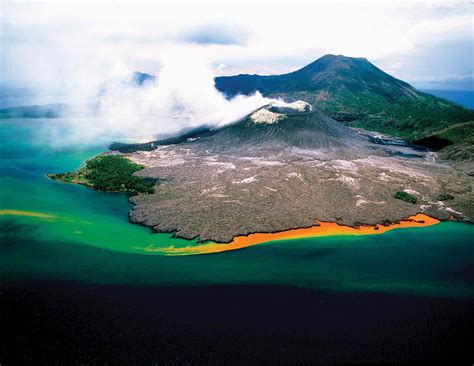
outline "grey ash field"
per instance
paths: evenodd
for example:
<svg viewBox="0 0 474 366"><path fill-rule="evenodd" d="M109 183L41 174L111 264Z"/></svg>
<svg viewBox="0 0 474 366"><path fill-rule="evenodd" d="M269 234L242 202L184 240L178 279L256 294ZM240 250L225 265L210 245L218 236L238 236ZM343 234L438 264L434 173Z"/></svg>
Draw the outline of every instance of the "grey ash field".
<svg viewBox="0 0 474 366"><path fill-rule="evenodd" d="M474 111L417 90L412 86L385 73L365 59L326 55L299 70L288 74L271 76L243 75L215 78L215 87L229 98L239 94L250 94L258 90L266 97L281 98L290 103L278 103L261 108L239 121L221 128L205 129L147 144L130 145L114 144L113 148L118 149L133 161L146 167L136 175L160 180L153 194L140 194L130 199L135 205L130 215L130 221L151 227L158 232L172 232L179 237L228 242L235 236L258 232L273 232L316 225L316 220L335 222L349 226L394 222L418 213L424 213L442 220L450 218L472 223L474 216ZM374 131L404 139L410 143L381 144ZM145 87L160 77L140 73L141 78L132 85L137 88ZM30 110L3 110L0 117L19 112L26 113Z"/></svg>
<svg viewBox="0 0 474 366"><path fill-rule="evenodd" d="M304 102L297 102L286 107L270 105L231 125L201 133L180 143L160 146L150 151L138 151L125 154L129 159L147 167L136 174L161 180L153 194L138 195L130 199L135 205L130 215L130 220L163 232L175 232L176 236L190 239L197 237L202 241L230 242L235 236L258 232L273 232L316 225L316 220L329 221L351 226L393 222L418 213L424 213L442 220L450 218L471 222L474 215L473 177L464 171L437 161L434 153L409 147L376 144L369 137L334 120ZM416 197L416 204L393 198L396 191L404 191ZM447 201L437 200L442 193L455 197Z"/></svg>

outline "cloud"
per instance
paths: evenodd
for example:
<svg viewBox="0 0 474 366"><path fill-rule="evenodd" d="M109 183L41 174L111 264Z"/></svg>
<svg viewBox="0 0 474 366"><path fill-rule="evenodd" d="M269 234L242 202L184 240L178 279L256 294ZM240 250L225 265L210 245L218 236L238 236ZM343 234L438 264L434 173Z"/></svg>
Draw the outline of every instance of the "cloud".
<svg viewBox="0 0 474 366"><path fill-rule="evenodd" d="M78 62L83 64L80 69L109 75L111 69L124 66L137 67L161 62L162 49L172 44L202 45L217 63L223 63L229 66L226 70L230 73L280 73L300 67L326 53L365 57L384 65L398 77L413 74L417 65L424 65L429 59L428 55L414 55L417 49L428 42L448 43L467 38L473 43L472 24L473 4L469 1L423 1L419 2L395 1L311 1L279 2L258 0L193 3L178 0L174 2L159 1L136 4L129 2L115 2L112 7L109 2L64 2L38 3L2 2L2 25L0 29L2 46L0 79L26 79L32 82L40 81L43 88L48 81L54 84L56 80L75 79ZM442 57L437 67L431 71L431 77L441 77L448 67ZM151 66L146 72L159 72ZM68 84L79 82L74 80L67 80ZM457 70L463 75L468 70Z"/></svg>
<svg viewBox="0 0 474 366"><path fill-rule="evenodd" d="M177 39L184 42L200 44L201 45L243 45L248 40L250 35L249 31L242 27L241 27L234 23L215 23L213 24L208 24L200 25L184 31Z"/></svg>
<svg viewBox="0 0 474 366"><path fill-rule="evenodd" d="M271 102L272 99L264 98L258 93L251 96L240 96L229 101L215 88L213 71L210 67L210 60L203 54L180 47L174 47L167 51L163 58L163 67L157 79L148 81L141 86L130 82L130 76L105 82L98 104L97 119L68 119L70 127L67 138L62 137L61 143L82 142L105 140L131 140L148 141L158 138L178 134L182 131L202 126L221 126L238 120L258 108Z"/></svg>
<svg viewBox="0 0 474 366"><path fill-rule="evenodd" d="M162 80L142 90L110 84L100 103L106 127L97 126L97 135L108 129L119 136L119 131L114 131L114 119L126 133L171 131L180 127L181 120L162 118L182 109L183 126L225 120L250 109L259 98L232 102L224 101L212 90L210 74L260 73L265 74L285 73L297 69L327 53L364 57L395 76L411 82L421 79L440 80L472 76L472 55L474 40L472 29L472 4L468 1L344 1L340 0L328 1L307 0L290 2L250 0L222 2L211 0L204 3L178 0L139 3L125 2L47 2L2 2L0 36L0 84L23 85L34 89L37 96L58 95L60 101L86 101L93 97L104 81L126 79L134 70L162 76L163 70L174 77L166 85ZM187 58L185 63L174 57L176 49L183 50L180 57ZM170 69L175 62L182 67L181 71ZM199 101L201 92L211 102ZM96 131L96 126L90 126L90 131ZM158 120L159 130L153 123ZM187 75L184 82L180 75ZM180 87L172 88L173 82ZM126 120L134 121L130 126Z"/></svg>
<svg viewBox="0 0 474 366"><path fill-rule="evenodd" d="M459 79L467 77L474 77L474 66L472 62L474 58L474 40L466 37L461 39L460 37L455 39L427 39L417 45L411 55L405 55L397 60L399 63L397 72L400 78L416 83L425 80L436 80Z"/></svg>
<svg viewBox="0 0 474 366"><path fill-rule="evenodd" d="M444 79L440 79L424 78L414 80L413 82L415 86L421 89L444 90L457 90L474 91L474 76L467 76L465 77L452 77Z"/></svg>

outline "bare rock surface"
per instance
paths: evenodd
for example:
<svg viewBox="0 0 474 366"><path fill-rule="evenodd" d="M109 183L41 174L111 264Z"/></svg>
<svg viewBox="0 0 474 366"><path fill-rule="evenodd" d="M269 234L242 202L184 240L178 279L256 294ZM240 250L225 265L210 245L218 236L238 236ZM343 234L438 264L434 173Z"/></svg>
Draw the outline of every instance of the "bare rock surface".
<svg viewBox="0 0 474 366"><path fill-rule="evenodd" d="M349 226L393 222L421 212L440 219L454 218L470 222L474 216L473 178L464 172L437 162L433 153L414 149L410 147L375 144L365 135L348 128L315 110L269 106L259 115L282 114L286 116L268 123L255 123L252 118L246 118L234 124L205 133L193 140L174 145L160 146L151 151L139 151L127 155L130 159L147 167L138 175L160 179L154 194L131 197L135 206L130 215L131 221L145 225L161 232L175 232L176 236L190 239L197 237L202 241L230 242L235 236L258 232L273 232L316 225L316 220L337 222ZM416 204L394 199L396 191L404 191L418 198ZM440 202L437 197L443 193L450 193L455 199Z"/></svg>

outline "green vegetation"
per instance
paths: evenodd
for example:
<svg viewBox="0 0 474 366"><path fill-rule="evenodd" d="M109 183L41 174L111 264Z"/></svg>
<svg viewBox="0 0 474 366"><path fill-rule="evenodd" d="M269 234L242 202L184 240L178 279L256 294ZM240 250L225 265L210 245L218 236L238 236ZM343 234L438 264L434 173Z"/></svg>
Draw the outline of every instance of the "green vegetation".
<svg viewBox="0 0 474 366"><path fill-rule="evenodd" d="M389 102L382 96L376 93L367 92L357 97L353 95L341 96L334 96L334 100L330 103L321 102L316 104L325 112L337 120L347 120L352 126L380 132L413 141L424 137L437 129L446 127L453 123L474 121L474 112L454 104L420 92L415 96L400 97Z"/></svg>
<svg viewBox="0 0 474 366"><path fill-rule="evenodd" d="M465 123L462 123L451 125L447 127L436 130L424 138L414 142L431 148L434 150L442 149L439 156L443 159L452 160L474 160L474 122L469 122Z"/></svg>
<svg viewBox="0 0 474 366"><path fill-rule="evenodd" d="M442 193L437 196L437 200L441 201L445 201L454 199L454 196L450 194L446 193Z"/></svg>
<svg viewBox="0 0 474 366"><path fill-rule="evenodd" d="M456 104L419 91L408 84L389 75L378 68L365 59L330 55L326 55L303 68L289 74L265 76L253 75L241 75L216 78L216 87L228 95L249 94L257 90L270 97L281 97L288 101L300 99L308 102L339 121L348 123L352 126L380 132L412 141L422 139L437 130L456 124L474 121L474 112Z"/></svg>
<svg viewBox="0 0 474 366"><path fill-rule="evenodd" d="M415 204L417 203L417 198L414 196L406 192L402 191L397 191L394 196L394 198L402 200L410 203Z"/></svg>
<svg viewBox="0 0 474 366"><path fill-rule="evenodd" d="M62 174L50 174L49 178L69 183L83 184L98 190L104 191L127 192L136 194L141 193L154 193L154 188L155 180L148 179L133 175L137 171L141 170L145 167L132 162L126 158L120 155L102 155L88 161L84 167L75 172L70 172Z"/></svg>
<svg viewBox="0 0 474 366"><path fill-rule="evenodd" d="M306 92L286 93L279 95L285 99L302 99L317 107L336 120L346 123L351 126L379 132L411 141L419 140L440 130L444 130L454 125L468 125L470 121L474 121L474 112L458 105L416 90L410 87L396 88L390 91L377 90L373 87L367 90L356 93L334 85L329 89L324 89L316 93ZM322 91L325 95L324 99L319 97Z"/></svg>

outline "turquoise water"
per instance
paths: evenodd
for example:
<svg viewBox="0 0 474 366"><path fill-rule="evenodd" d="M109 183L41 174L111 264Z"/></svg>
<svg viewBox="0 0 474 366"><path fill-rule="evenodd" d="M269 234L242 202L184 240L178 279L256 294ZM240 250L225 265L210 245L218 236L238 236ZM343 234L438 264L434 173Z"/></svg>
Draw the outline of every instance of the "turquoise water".
<svg viewBox="0 0 474 366"><path fill-rule="evenodd" d="M128 223L127 215L131 205L124 194L103 193L94 191L82 186L64 184L47 179L46 174L72 170L83 164L84 160L104 150L107 145L52 147L49 132L60 130L61 120L10 120L0 122L0 134L2 141L0 166L2 174L1 209L11 213L2 217L3 230L0 251L0 277L5 283L36 279L77 281L83 283L141 285L185 285L246 284L290 286L310 289L342 291L366 291L425 295L443 297L474 298L474 252L473 247L474 227L466 224L448 222L425 228L396 229L380 235L360 236L341 236L286 240L268 243L240 250L218 254L180 257L167 257L144 253L141 248L148 246L188 246L196 243L173 238L168 234L152 234L149 229Z"/></svg>

